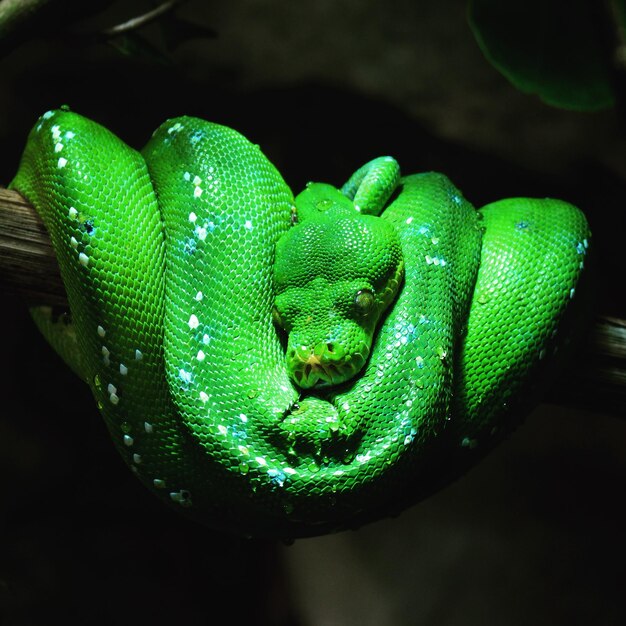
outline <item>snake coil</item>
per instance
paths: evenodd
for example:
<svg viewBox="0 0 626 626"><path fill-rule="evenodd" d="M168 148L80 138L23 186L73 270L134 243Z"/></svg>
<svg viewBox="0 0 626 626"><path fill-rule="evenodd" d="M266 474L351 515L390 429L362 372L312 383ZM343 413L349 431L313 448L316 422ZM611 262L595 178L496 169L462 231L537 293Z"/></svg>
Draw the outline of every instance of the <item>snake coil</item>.
<svg viewBox="0 0 626 626"><path fill-rule="evenodd" d="M295 199L278 172L257 147L231 128L190 117L172 118L159 127L140 154L103 127L66 109L45 112L31 132L13 186L36 207L49 231L68 294L72 324L60 324L49 307L34 308L33 317L47 339L90 388L118 451L140 481L167 502L214 527L245 535L299 537L348 528L404 508L451 479L502 438L543 377L547 360L560 341L559 326L575 297L590 241L588 226L580 210L560 200L518 198L499 201L476 210L444 175L431 173L403 176L390 156L373 160L358 170L342 188L312 183Z"/></svg>

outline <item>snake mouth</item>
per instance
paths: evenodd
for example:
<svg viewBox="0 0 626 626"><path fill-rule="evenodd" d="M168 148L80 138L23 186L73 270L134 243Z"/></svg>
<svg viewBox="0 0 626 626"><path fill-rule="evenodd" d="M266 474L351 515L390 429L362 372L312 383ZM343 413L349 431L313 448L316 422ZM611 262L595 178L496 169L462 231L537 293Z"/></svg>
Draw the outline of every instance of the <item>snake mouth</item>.
<svg viewBox="0 0 626 626"><path fill-rule="evenodd" d="M348 353L339 345L328 341L311 348L304 346L288 351L287 366L293 381L301 388L318 388L340 384L352 378L363 366L369 352L364 343L361 347L361 351Z"/></svg>

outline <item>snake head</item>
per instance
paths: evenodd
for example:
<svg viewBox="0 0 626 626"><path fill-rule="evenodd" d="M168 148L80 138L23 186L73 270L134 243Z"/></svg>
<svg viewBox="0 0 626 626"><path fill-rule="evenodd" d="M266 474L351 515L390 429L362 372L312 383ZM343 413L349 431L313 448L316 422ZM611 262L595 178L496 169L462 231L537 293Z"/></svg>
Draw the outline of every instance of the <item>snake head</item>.
<svg viewBox="0 0 626 626"><path fill-rule="evenodd" d="M361 370L368 357L379 306L369 284L364 285L362 281L341 281L333 283L322 277L317 277L303 287L291 287L276 297L274 311L274 317L277 324L287 331L289 337L286 355L287 368L294 382L302 388L339 384L351 378Z"/></svg>
<svg viewBox="0 0 626 626"><path fill-rule="evenodd" d="M377 325L384 311L395 298L403 277L404 263L399 239L393 227L379 217L359 214L348 199L337 190L327 185L320 185L320 212L308 211L306 217L285 233L277 243L274 273L275 299L273 313L275 323L288 334L286 365L292 380L300 387L307 388L340 384L357 375L367 361Z"/></svg>

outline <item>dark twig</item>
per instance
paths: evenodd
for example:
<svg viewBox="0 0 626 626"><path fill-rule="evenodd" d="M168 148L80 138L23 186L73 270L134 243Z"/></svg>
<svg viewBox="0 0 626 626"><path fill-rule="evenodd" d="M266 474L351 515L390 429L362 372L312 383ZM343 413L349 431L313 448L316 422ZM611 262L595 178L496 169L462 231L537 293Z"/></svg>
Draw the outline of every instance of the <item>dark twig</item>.
<svg viewBox="0 0 626 626"><path fill-rule="evenodd" d="M124 22L101 31L104 36L111 37L121 35L138 29L154 21L179 6L185 0L170 0L160 4L154 9L141 15L132 18Z"/></svg>

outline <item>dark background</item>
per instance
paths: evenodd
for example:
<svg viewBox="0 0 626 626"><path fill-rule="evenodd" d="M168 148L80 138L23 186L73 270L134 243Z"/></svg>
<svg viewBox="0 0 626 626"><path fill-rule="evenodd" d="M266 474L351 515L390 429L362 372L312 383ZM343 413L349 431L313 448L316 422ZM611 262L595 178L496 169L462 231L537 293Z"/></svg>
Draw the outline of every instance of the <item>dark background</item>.
<svg viewBox="0 0 626 626"><path fill-rule="evenodd" d="M395 519L372 524L356 532L298 541L293 546L232 538L190 522L163 507L140 486L115 453L89 393L43 342L19 299L3 293L0 333L0 624L158 624L266 623L280 626L373 625L609 625L626 623L624 514L622 502L626 477L626 423L589 407L540 405L508 441L459 481ZM187 2L180 14L216 30L217 39L187 41L172 54L172 66L162 66L147 58L126 58L104 44L85 44L52 19L38 36L1 58L0 111L0 183L7 184L13 176L29 129L42 112L62 104L107 126L131 145L139 148L164 119L187 113L232 126L260 145L296 192L310 179L340 184L363 162L385 153L397 157L405 173L436 169L447 174L476 206L503 197L520 195L561 197L582 207L592 224L597 261L597 305L600 312L626 318L623 284L626 180L623 121L614 110L586 114L554 109L517 91L484 60L467 26L464 1L350 0L297 3L284 0L234 0L229 3ZM150 7L133 0L87 23L90 28L111 25ZM157 44L159 31L152 26L146 32ZM574 365L584 372L585 359Z"/></svg>

